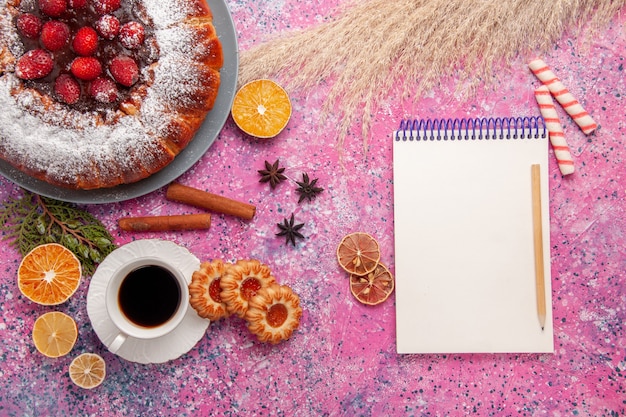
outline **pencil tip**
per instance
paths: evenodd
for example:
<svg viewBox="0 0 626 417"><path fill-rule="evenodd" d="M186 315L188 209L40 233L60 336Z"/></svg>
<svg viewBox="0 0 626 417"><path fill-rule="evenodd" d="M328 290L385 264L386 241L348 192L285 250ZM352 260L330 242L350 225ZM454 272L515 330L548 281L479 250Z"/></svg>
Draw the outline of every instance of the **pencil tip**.
<svg viewBox="0 0 626 417"><path fill-rule="evenodd" d="M541 330L544 331L544 327L542 325Z"/></svg>

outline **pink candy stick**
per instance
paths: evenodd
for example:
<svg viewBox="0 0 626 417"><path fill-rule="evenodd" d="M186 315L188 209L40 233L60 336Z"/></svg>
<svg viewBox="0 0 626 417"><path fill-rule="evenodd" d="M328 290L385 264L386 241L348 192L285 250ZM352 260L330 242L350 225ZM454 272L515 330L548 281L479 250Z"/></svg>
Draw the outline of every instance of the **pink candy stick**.
<svg viewBox="0 0 626 417"><path fill-rule="evenodd" d="M547 128L549 134L549 138L555 154L560 171L564 175L572 174L574 171L574 164L569 147L565 139L564 132L548 87L543 85L535 89L534 94Z"/></svg>
<svg viewBox="0 0 626 417"><path fill-rule="evenodd" d="M568 90L542 59L534 59L528 65L530 69L533 73L543 84L547 86L550 92L564 109L578 125L585 134L590 134L597 128L597 124L590 115L586 112L582 106Z"/></svg>

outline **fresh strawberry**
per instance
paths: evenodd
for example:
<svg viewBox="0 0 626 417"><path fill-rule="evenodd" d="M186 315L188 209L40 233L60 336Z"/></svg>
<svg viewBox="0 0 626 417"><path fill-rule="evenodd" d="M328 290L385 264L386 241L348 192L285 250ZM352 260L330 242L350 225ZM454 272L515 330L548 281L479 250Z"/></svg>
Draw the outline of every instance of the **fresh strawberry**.
<svg viewBox="0 0 626 417"><path fill-rule="evenodd" d="M92 57L77 57L72 61L70 69L73 75L78 79L86 81L90 81L94 80L100 76L102 72L102 68L100 62L96 58Z"/></svg>
<svg viewBox="0 0 626 417"><path fill-rule="evenodd" d="M109 40L113 40L118 34L120 30L120 23L117 17L107 14L100 17L95 23L95 27L99 34L105 39Z"/></svg>
<svg viewBox="0 0 626 417"><path fill-rule="evenodd" d="M134 59L128 56L117 56L110 61L109 70L115 81L124 86L129 87L136 83L139 78L139 71L138 66Z"/></svg>
<svg viewBox="0 0 626 417"><path fill-rule="evenodd" d="M119 99L119 92L116 85L114 81L109 78L101 77L91 82L89 86L89 94L97 101L103 103L113 103Z"/></svg>
<svg viewBox="0 0 626 417"><path fill-rule="evenodd" d="M20 79L30 80L42 78L50 74L53 70L54 64L52 56L48 51L41 49L35 49L27 52L17 60L15 73Z"/></svg>
<svg viewBox="0 0 626 417"><path fill-rule="evenodd" d="M102 14L112 13L114 11L120 8L121 4L121 0L94 0L93 5L97 13Z"/></svg>
<svg viewBox="0 0 626 417"><path fill-rule="evenodd" d="M50 51L56 51L61 49L67 45L70 35L70 29L68 25L62 22L56 20L52 20L45 23L42 28L40 40L43 46Z"/></svg>
<svg viewBox="0 0 626 417"><path fill-rule="evenodd" d="M120 42L125 48L130 49L136 49L140 47L143 43L145 38L145 31L143 26L139 22L131 21L124 24L120 29L119 38Z"/></svg>
<svg viewBox="0 0 626 417"><path fill-rule="evenodd" d="M57 77L54 86L54 91L62 101L68 104L75 104L79 100L81 93L80 85L76 79L69 74L62 74Z"/></svg>
<svg viewBox="0 0 626 417"><path fill-rule="evenodd" d="M87 4L87 0L68 0L68 7L73 9L77 9L85 7Z"/></svg>
<svg viewBox="0 0 626 417"><path fill-rule="evenodd" d="M74 51L79 55L84 56L89 56L93 55L96 51L98 47L98 36L97 31L90 27L86 26L81 28L77 31L72 43L72 47Z"/></svg>
<svg viewBox="0 0 626 417"><path fill-rule="evenodd" d="M67 9L67 0L38 0L39 8L42 13L50 17L58 17L62 15Z"/></svg>
<svg viewBox="0 0 626 417"><path fill-rule="evenodd" d="M24 36L28 38L35 39L40 35L42 27L42 23L41 19L33 14L29 13L23 13L18 16L16 23L18 29L20 33Z"/></svg>

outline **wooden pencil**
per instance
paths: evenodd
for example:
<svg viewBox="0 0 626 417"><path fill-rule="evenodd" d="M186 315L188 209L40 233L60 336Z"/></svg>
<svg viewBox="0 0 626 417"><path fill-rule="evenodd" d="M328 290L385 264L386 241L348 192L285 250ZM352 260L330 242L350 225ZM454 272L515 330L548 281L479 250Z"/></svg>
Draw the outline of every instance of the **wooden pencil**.
<svg viewBox="0 0 626 417"><path fill-rule="evenodd" d="M542 331L545 327L546 315L545 275L544 270L543 241L541 202L540 164L532 164L531 169L532 197L533 231L534 243L535 272L536 288L537 313Z"/></svg>

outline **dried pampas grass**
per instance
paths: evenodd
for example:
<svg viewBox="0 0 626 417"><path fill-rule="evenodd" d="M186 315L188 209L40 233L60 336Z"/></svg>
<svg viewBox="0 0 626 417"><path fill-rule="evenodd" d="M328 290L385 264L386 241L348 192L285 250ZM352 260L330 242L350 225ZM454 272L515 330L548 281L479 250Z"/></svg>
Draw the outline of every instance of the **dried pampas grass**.
<svg viewBox="0 0 626 417"><path fill-rule="evenodd" d="M438 83L443 77L456 76L466 89L471 89L482 83L488 84L495 79L495 69L511 62L512 58L548 51L567 29L578 30L587 24L595 28L605 24L626 4L626 0L565 0L543 1L515 0L366 0L344 8L337 19L308 29L286 34L242 52L240 59L240 84L259 78L282 77L289 89L308 89L323 82L332 83L321 115L334 111L340 121L338 127L339 147L352 124L360 118L365 151L373 112L395 84L399 81L405 93L411 91L418 97Z"/></svg>

